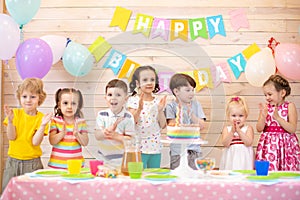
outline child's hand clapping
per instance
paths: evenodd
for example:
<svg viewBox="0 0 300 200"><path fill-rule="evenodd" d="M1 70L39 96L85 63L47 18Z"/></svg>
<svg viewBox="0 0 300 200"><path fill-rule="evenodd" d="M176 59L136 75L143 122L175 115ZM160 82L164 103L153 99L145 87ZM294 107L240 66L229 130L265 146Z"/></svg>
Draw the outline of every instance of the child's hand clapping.
<svg viewBox="0 0 300 200"><path fill-rule="evenodd" d="M53 113L49 113L45 114L42 120L42 121L41 125L44 126L46 126L50 121L53 116Z"/></svg>
<svg viewBox="0 0 300 200"><path fill-rule="evenodd" d="M159 112L163 111L166 105L166 101L167 97L166 94L160 101L158 105L158 110Z"/></svg>
<svg viewBox="0 0 300 200"><path fill-rule="evenodd" d="M4 106L4 111L6 116L8 117L8 121L11 123L13 121L14 115L13 111L9 106L5 105Z"/></svg>
<svg viewBox="0 0 300 200"><path fill-rule="evenodd" d="M261 114L263 118L267 118L266 117L268 113L268 104L265 104L259 103L259 109Z"/></svg>

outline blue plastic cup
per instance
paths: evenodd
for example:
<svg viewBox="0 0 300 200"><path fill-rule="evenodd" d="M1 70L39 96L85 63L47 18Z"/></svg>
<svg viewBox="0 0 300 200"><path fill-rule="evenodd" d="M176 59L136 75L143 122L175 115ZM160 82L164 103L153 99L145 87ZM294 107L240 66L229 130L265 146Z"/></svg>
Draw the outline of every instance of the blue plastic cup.
<svg viewBox="0 0 300 200"><path fill-rule="evenodd" d="M259 176L266 176L268 175L269 165L270 165L269 161L263 160L256 160L255 163L256 175Z"/></svg>

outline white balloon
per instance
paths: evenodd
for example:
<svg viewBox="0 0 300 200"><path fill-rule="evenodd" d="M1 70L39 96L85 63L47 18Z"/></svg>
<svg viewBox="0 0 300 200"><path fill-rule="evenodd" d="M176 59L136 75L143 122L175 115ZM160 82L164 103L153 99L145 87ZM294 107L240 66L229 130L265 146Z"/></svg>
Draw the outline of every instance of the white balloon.
<svg viewBox="0 0 300 200"><path fill-rule="evenodd" d="M50 47L52 51L53 56L53 60L52 64L54 64L58 62L62 57L64 53L65 47L66 49L67 40L68 39L63 36L55 35L46 35L39 38L43 40L50 46Z"/></svg>
<svg viewBox="0 0 300 200"><path fill-rule="evenodd" d="M263 84L271 75L275 74L276 70L275 60L272 54L272 52L270 48L266 47L259 52L250 57L246 64L245 71L245 76L249 83L254 86L259 87L263 86Z"/></svg>
<svg viewBox="0 0 300 200"><path fill-rule="evenodd" d="M8 15L4 14L0 14L0 38L1 42L0 49L0 59L7 60L11 58L15 55L17 49L20 43L20 30L18 24Z"/></svg>

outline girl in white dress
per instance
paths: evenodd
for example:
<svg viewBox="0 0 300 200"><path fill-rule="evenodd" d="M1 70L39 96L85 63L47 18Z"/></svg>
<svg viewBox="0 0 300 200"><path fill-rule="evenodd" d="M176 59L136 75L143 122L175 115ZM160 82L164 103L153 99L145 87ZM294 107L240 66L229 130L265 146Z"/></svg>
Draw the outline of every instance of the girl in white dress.
<svg viewBox="0 0 300 200"><path fill-rule="evenodd" d="M222 143L225 147L221 158L220 165L220 170L250 170L254 169L254 155L252 146L254 135L253 126L245 124L248 114L248 108L244 99L240 97L233 97L227 102L226 113L230 126L225 126L222 131Z"/></svg>

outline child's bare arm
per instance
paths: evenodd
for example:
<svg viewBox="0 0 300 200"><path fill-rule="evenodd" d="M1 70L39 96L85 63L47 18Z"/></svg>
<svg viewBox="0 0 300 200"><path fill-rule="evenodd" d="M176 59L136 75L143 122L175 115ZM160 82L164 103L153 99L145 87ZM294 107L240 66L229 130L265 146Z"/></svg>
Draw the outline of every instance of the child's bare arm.
<svg viewBox="0 0 300 200"><path fill-rule="evenodd" d="M225 147L229 147L233 137L234 133L234 128L232 128L232 129L229 133L227 127L225 126L222 131L222 143Z"/></svg>
<svg viewBox="0 0 300 200"><path fill-rule="evenodd" d="M35 147L36 146L40 145L44 137L44 135L45 129L47 125L50 121L53 115L52 113L49 113L45 114L42 120L42 122L39 128L34 135L32 139L32 143Z"/></svg>

